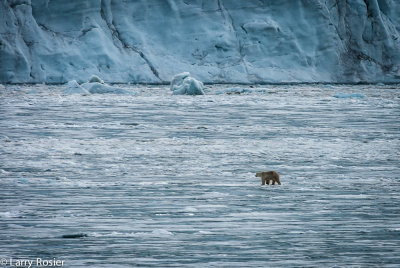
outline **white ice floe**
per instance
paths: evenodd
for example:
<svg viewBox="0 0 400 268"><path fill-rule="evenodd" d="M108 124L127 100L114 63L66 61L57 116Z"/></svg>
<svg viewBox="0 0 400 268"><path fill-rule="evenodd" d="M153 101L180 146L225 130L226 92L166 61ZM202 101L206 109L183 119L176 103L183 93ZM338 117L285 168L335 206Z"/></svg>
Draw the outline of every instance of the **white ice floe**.
<svg viewBox="0 0 400 268"><path fill-rule="evenodd" d="M171 86L170 88L172 91L174 95L204 95L203 87L204 89L204 87L203 83L190 76L190 72L185 72L175 75L171 82Z"/></svg>
<svg viewBox="0 0 400 268"><path fill-rule="evenodd" d="M186 212L196 212L199 210L197 208L193 207L185 207L184 210Z"/></svg>
<svg viewBox="0 0 400 268"><path fill-rule="evenodd" d="M93 94L105 94L109 93L114 94L130 94L130 92L124 89L118 87L112 86L105 84L97 82L90 82L82 84L82 87L86 89L88 91Z"/></svg>
<svg viewBox="0 0 400 268"><path fill-rule="evenodd" d="M133 92L117 87L106 84L104 82L102 79L95 75L92 75L88 82L79 85L76 80L69 81L67 84L67 88L64 90L63 94L67 95L74 94L83 94L81 95L90 94L108 94L106 93L113 94L135 94L137 93Z"/></svg>
<svg viewBox="0 0 400 268"><path fill-rule="evenodd" d="M103 84L104 84L104 82L101 78L96 75L92 75L89 79L89 81L87 82L92 83L97 82Z"/></svg>
<svg viewBox="0 0 400 268"><path fill-rule="evenodd" d="M66 88L63 92L64 95L76 94L80 94L84 95L89 94L88 90L85 89L78 84L76 80L72 80L67 83L67 87Z"/></svg>
<svg viewBox="0 0 400 268"><path fill-rule="evenodd" d="M173 233L168 231L164 229L156 229L151 232L151 236L158 237L164 237L173 236Z"/></svg>
<svg viewBox="0 0 400 268"><path fill-rule="evenodd" d="M20 214L20 212L18 211L7 211L3 212L0 212L0 218L15 218L19 216Z"/></svg>

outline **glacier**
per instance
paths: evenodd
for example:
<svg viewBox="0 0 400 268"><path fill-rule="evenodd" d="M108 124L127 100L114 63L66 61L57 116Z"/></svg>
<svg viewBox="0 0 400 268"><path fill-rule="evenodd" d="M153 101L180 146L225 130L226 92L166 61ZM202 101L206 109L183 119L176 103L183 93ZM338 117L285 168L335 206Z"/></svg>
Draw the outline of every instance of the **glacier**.
<svg viewBox="0 0 400 268"><path fill-rule="evenodd" d="M167 84L176 73L189 72L204 83L272 83L309 82L346 83L369 82L400 82L400 2L393 0L320 0L288 1L257 0L244 1L222 0L215 1L207 0L151 0L132 1L86 0L69 1L55 0L0 0L0 83L64 83L74 80L80 83L87 81L93 73L101 77L108 83L140 83Z"/></svg>

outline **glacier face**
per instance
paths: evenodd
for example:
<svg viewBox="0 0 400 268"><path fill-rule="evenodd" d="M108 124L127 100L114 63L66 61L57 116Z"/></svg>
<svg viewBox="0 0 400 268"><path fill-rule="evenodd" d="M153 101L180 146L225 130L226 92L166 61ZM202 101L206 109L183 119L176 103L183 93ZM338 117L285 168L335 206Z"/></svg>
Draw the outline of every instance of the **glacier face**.
<svg viewBox="0 0 400 268"><path fill-rule="evenodd" d="M33 82L60 83L75 79L80 82L87 81L92 74L100 75L106 82L160 83L169 81L175 74L187 71L203 82L259 83L266 82L375 82L400 81L400 2L393 0L286 0L282 1L262 0L239 1L229 0L146 0L136 1L84 0L71 1L57 0L0 0L0 83L18 83Z"/></svg>

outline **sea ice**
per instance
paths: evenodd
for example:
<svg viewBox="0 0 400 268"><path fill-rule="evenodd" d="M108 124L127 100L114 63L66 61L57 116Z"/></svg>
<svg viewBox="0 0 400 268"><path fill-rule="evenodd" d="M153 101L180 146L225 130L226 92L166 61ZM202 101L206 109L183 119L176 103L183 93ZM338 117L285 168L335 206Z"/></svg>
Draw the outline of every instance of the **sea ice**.
<svg viewBox="0 0 400 268"><path fill-rule="evenodd" d="M173 233L168 231L164 229L156 229L151 232L151 235L157 237L162 237L173 236Z"/></svg>
<svg viewBox="0 0 400 268"><path fill-rule="evenodd" d="M67 85L66 89L63 92L63 94L67 95L74 94L80 94L84 95L89 94L89 92L78 84L76 80L72 80L68 82Z"/></svg>
<svg viewBox="0 0 400 268"><path fill-rule="evenodd" d="M108 85L97 82L90 82L82 84L82 87L86 89L88 91L93 94L105 94L109 93L114 94L129 94L130 92L126 90L121 88Z"/></svg>
<svg viewBox="0 0 400 268"><path fill-rule="evenodd" d="M173 92L174 95L204 95L203 87L204 89L203 83L190 76L190 72L185 72L175 75L171 82L171 86L170 88Z"/></svg>
<svg viewBox="0 0 400 268"><path fill-rule="evenodd" d="M131 92L121 88L112 86L105 84L103 80L97 76L96 75L92 75L89 80L88 82L84 83L81 85L78 84L76 80L69 81L67 84L67 88L65 89L63 93L67 95L72 94L84 94L82 95L89 94L105 94L109 93L114 94L135 94L135 92Z"/></svg>
<svg viewBox="0 0 400 268"><path fill-rule="evenodd" d="M236 87L232 87L234 88L229 88L217 90L216 93L217 94L236 94L249 93L254 92L251 90L246 88Z"/></svg>
<svg viewBox="0 0 400 268"><path fill-rule="evenodd" d="M88 82L91 83L97 82L103 84L104 84L104 81L99 77L95 75L92 75L89 80Z"/></svg>
<svg viewBox="0 0 400 268"><path fill-rule="evenodd" d="M257 93L263 93L267 92L267 89L263 88L257 88L239 87L231 87L227 88L217 89L215 92L215 94L219 95L223 94L232 95L246 94Z"/></svg>

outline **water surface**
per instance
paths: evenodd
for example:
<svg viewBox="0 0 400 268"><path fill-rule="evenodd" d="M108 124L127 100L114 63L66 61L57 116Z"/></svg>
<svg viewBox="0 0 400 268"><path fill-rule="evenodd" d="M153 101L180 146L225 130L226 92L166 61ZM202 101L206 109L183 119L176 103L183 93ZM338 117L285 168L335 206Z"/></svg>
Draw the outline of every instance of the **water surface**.
<svg viewBox="0 0 400 268"><path fill-rule="evenodd" d="M314 85L270 86L239 87L210 85L205 96L172 96L167 87L122 86L139 94L135 95L96 94L86 96L62 94L64 86L8 86L0 92L0 258L55 259L65 260L64 267L328 267L340 266L398 267L400 260L400 94L398 86L367 86ZM255 173L262 170L275 170L280 173L282 185L262 186Z"/></svg>

